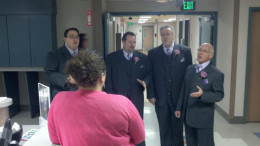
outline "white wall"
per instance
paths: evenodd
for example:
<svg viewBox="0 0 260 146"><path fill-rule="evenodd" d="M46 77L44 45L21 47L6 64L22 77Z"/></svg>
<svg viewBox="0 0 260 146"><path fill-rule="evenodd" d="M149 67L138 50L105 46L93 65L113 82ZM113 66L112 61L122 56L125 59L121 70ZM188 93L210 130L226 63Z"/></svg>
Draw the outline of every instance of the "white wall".
<svg viewBox="0 0 260 146"><path fill-rule="evenodd" d="M243 116L244 104L245 82L246 70L247 48L248 28L249 6L250 7L260 7L260 0L240 0L239 24L238 41L238 47L237 66L237 75L236 80L237 78L236 85L236 92L235 111L235 116Z"/></svg>
<svg viewBox="0 0 260 146"><path fill-rule="evenodd" d="M57 39L57 47L61 47L64 44L63 39L64 31L68 28L73 27L77 27L75 28L79 29L80 33L87 33L90 37L89 44L89 48L92 48L92 29L91 27L87 27L86 24L87 23L86 16L87 10L91 10L91 1L89 0L57 0L57 14L56 19Z"/></svg>
<svg viewBox="0 0 260 146"><path fill-rule="evenodd" d="M114 38L115 35L114 30L113 21L109 21L108 24L108 54L110 54L110 53L115 51L116 49L114 44L115 40L114 41L115 36Z"/></svg>
<svg viewBox="0 0 260 146"><path fill-rule="evenodd" d="M225 76L225 81L224 85L225 91L225 97L218 105L227 113L229 113L230 97L231 72L232 47L233 30L234 0L227 1L225 0L220 0L219 2L218 35L218 41L217 45L218 49L217 56L217 67L224 72ZM235 111L234 116L243 116L244 106L245 82L246 71L247 49L248 25L249 7L260 7L260 0L240 0L239 24L238 35L238 45L237 68L236 84L235 101Z"/></svg>
<svg viewBox="0 0 260 146"><path fill-rule="evenodd" d="M198 49L200 44L199 43L199 35L200 31L199 33L200 28L199 17L201 16L186 16L186 18L190 18L190 36L189 41L190 39L190 44L189 46L191 49L193 63L195 63L195 61L197 57L197 49Z"/></svg>
<svg viewBox="0 0 260 146"><path fill-rule="evenodd" d="M234 5L234 0L228 0L230 1L224 0L219 0L218 26L218 30L217 35L218 33L217 42L217 56L216 60L217 60L216 64L219 69L225 74L224 84L225 96L223 100L221 102L217 103L226 113L229 113L230 103L230 95L231 75L231 71L232 51L233 29L233 25Z"/></svg>
<svg viewBox="0 0 260 146"><path fill-rule="evenodd" d="M110 12L153 12L172 12L181 11L179 10L181 9L176 7L176 3L175 1L171 1L167 3L160 3L153 1L125 1L109 0L107 3L107 11ZM218 9L218 0L197 0L196 3L196 11L217 11Z"/></svg>

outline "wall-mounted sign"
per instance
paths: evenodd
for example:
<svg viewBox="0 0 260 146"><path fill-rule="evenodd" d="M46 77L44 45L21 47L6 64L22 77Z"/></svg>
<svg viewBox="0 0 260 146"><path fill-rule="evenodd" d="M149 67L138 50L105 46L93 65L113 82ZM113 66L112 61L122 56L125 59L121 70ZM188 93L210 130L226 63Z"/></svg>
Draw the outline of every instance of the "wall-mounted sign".
<svg viewBox="0 0 260 146"><path fill-rule="evenodd" d="M181 6L181 10L195 10L195 5L196 7L195 2L196 1L183 1L183 5Z"/></svg>
<svg viewBox="0 0 260 146"><path fill-rule="evenodd" d="M87 25L88 27L92 27L92 10L87 10Z"/></svg>
<svg viewBox="0 0 260 146"><path fill-rule="evenodd" d="M120 20L120 24L123 28L124 26L124 19L122 17Z"/></svg>

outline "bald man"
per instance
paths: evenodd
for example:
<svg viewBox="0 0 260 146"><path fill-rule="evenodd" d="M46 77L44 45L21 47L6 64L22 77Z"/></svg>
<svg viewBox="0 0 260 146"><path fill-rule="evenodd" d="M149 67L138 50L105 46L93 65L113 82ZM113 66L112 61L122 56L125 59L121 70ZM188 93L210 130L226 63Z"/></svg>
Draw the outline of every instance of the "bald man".
<svg viewBox="0 0 260 146"><path fill-rule="evenodd" d="M175 113L175 117L184 119L187 146L214 146L213 128L214 120L214 108L215 102L218 102L222 100L224 96L224 91L223 87L224 79L224 74L219 70L211 64L211 60L214 54L214 49L212 45L208 43L204 43L199 47L197 55L198 64L191 65L187 68L181 92Z"/></svg>

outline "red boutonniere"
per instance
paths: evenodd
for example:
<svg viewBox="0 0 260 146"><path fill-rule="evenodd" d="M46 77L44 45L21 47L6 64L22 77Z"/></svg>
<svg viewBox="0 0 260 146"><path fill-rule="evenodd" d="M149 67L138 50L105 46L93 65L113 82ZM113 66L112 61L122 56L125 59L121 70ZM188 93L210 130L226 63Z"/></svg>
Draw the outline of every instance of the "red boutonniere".
<svg viewBox="0 0 260 146"><path fill-rule="evenodd" d="M175 53L174 57L179 54L180 54L180 50L176 49L174 49L174 55Z"/></svg>
<svg viewBox="0 0 260 146"><path fill-rule="evenodd" d="M200 75L202 80L203 80L204 85L205 84L208 84L207 73L204 71L202 71Z"/></svg>
<svg viewBox="0 0 260 146"><path fill-rule="evenodd" d="M134 57L135 64L140 60L139 57Z"/></svg>
<svg viewBox="0 0 260 146"><path fill-rule="evenodd" d="M201 74L201 78L203 79L207 77L207 73L204 71L202 71Z"/></svg>

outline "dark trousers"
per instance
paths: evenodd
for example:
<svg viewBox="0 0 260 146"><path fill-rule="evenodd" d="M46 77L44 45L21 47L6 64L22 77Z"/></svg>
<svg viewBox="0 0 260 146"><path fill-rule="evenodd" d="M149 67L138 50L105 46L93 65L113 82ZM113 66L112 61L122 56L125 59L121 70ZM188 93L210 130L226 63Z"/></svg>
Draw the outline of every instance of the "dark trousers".
<svg viewBox="0 0 260 146"><path fill-rule="evenodd" d="M185 130L187 146L215 146L213 132L213 128L195 128L191 127L186 124L185 125Z"/></svg>
<svg viewBox="0 0 260 146"><path fill-rule="evenodd" d="M157 106L156 104L155 108L158 120L159 125L160 133L161 146L184 146L183 135L183 123L181 119L175 117L175 115L173 111L171 111L170 105L166 103L166 104L162 106Z"/></svg>
<svg viewBox="0 0 260 146"><path fill-rule="evenodd" d="M146 146L145 141L141 142L142 143L135 145L138 146L145 146L145 144Z"/></svg>

